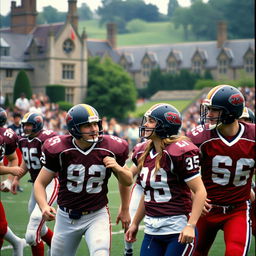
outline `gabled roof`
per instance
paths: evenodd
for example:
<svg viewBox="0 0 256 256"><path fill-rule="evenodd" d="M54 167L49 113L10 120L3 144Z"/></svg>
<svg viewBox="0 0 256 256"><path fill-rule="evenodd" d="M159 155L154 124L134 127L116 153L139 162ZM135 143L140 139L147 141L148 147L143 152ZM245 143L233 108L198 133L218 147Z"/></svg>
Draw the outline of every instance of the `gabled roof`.
<svg viewBox="0 0 256 256"><path fill-rule="evenodd" d="M166 60L168 60L169 57L174 56L174 57L179 64L181 62L183 58L182 57L182 53L179 51L172 49L171 50L171 51Z"/></svg>
<svg viewBox="0 0 256 256"><path fill-rule="evenodd" d="M25 50L29 42L32 40L33 36L34 35L29 34L25 35L26 34L16 34L9 32L2 32L1 30L1 38L3 38L10 47L10 56L5 56L7 57L11 57L15 59L18 59L23 60Z"/></svg>
<svg viewBox="0 0 256 256"><path fill-rule="evenodd" d="M43 52L46 52L46 50L48 46L48 37L49 33L53 33L54 37L56 38L64 26L66 24L62 22L60 23L48 24L40 25L36 26L34 30L30 33L34 35L33 36L35 43L39 46L40 46Z"/></svg>
<svg viewBox="0 0 256 256"><path fill-rule="evenodd" d="M222 48L217 58L218 59L221 54L225 54L228 58L229 59L231 60L235 58L234 57L232 50L228 48Z"/></svg>
<svg viewBox="0 0 256 256"><path fill-rule="evenodd" d="M112 48L107 40L103 40L93 39L88 38L87 41L88 51L90 52L91 56L95 57L97 56L101 57L107 53L113 60L113 61L118 63L120 59L120 57L116 51L112 49Z"/></svg>
<svg viewBox="0 0 256 256"><path fill-rule="evenodd" d="M154 52L157 56L159 65L161 69L165 69L166 65L167 56L173 51L179 52L182 57L182 60L180 64L180 69L189 69L191 66L191 59L198 48L201 52L204 58L207 58L205 65L207 69L215 68L217 65L217 57L222 49L217 48L217 41L206 41L204 42L196 42L180 43L172 44L135 46L119 47L117 50L120 55L128 52L134 56L134 62L130 70L133 71L137 71L141 69L141 61L144 56L147 52ZM243 56L247 50L250 45L254 45L254 39L242 39L240 40L231 40L224 43L224 47L232 50L234 57L232 64L231 63L232 67L238 67L243 65Z"/></svg>
<svg viewBox="0 0 256 256"><path fill-rule="evenodd" d="M206 50L202 49L196 49L196 52L195 50L193 57L192 58L193 60L194 56L198 54L200 57L204 62L207 61L208 57Z"/></svg>
<svg viewBox="0 0 256 256"><path fill-rule="evenodd" d="M157 64L158 62L158 58L156 53L154 52L147 52L145 56L143 57L148 56L150 60L153 64Z"/></svg>
<svg viewBox="0 0 256 256"><path fill-rule="evenodd" d="M125 58L127 63L131 65L132 65L134 61L134 57L133 54L129 53L126 52L125 54L124 52L120 58L123 58L121 57Z"/></svg>

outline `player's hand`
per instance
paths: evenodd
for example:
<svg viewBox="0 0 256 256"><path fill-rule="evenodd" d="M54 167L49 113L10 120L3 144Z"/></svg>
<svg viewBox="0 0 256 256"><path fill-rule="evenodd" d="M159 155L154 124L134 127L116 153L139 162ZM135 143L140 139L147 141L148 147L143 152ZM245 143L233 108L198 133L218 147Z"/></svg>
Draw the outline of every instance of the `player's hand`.
<svg viewBox="0 0 256 256"><path fill-rule="evenodd" d="M7 179L3 181L2 180L0 190L3 192L9 192L11 189L11 184L12 184L11 180Z"/></svg>
<svg viewBox="0 0 256 256"><path fill-rule="evenodd" d="M11 175L16 176L21 177L24 172L24 169L18 166L12 166L14 167L9 167L10 169L10 174L13 174Z"/></svg>
<svg viewBox="0 0 256 256"><path fill-rule="evenodd" d="M106 168L112 168L117 169L115 168L119 166L115 159L115 158L107 156L107 158L106 156L103 160L104 165L105 163Z"/></svg>
<svg viewBox="0 0 256 256"><path fill-rule="evenodd" d="M122 223L122 227L124 230L126 232L130 224L131 220L129 212L129 209L124 210L124 209L119 208L119 210L118 215L116 220L116 224L118 224L120 220Z"/></svg>
<svg viewBox="0 0 256 256"><path fill-rule="evenodd" d="M178 240L178 242L183 243L192 243L195 237L195 227L191 226L185 226L181 233L180 234Z"/></svg>
<svg viewBox="0 0 256 256"><path fill-rule="evenodd" d="M14 177L14 178L11 185L11 193L13 194L17 194L17 189L19 185L19 181L17 177L18 176Z"/></svg>
<svg viewBox="0 0 256 256"><path fill-rule="evenodd" d="M137 240L136 237L138 230L138 226L134 225L136 224L131 224L131 225L127 231L126 230L125 236L125 240L128 242L132 243L136 241Z"/></svg>
<svg viewBox="0 0 256 256"><path fill-rule="evenodd" d="M204 207L202 213L203 216L209 213L212 208L212 205L210 204L211 200L207 198L205 202Z"/></svg>
<svg viewBox="0 0 256 256"><path fill-rule="evenodd" d="M47 207L46 205L46 207L42 209L42 215L44 220L46 221L50 221L55 220L56 212L55 208L52 207L48 205Z"/></svg>

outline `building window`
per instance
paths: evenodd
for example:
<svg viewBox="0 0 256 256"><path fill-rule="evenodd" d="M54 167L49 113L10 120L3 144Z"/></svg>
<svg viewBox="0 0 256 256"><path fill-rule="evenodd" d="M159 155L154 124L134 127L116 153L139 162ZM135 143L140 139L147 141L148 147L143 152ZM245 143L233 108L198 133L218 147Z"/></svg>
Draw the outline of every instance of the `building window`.
<svg viewBox="0 0 256 256"><path fill-rule="evenodd" d="M142 64L142 74L145 78L149 78L149 77L151 73L152 68L151 63L147 62L146 62Z"/></svg>
<svg viewBox="0 0 256 256"><path fill-rule="evenodd" d="M63 64L62 67L62 79L67 79L71 80L74 79L74 73L75 65L71 64Z"/></svg>
<svg viewBox="0 0 256 256"><path fill-rule="evenodd" d="M167 63L167 72L172 74L176 74L177 72L178 67L177 62L173 61L171 61Z"/></svg>
<svg viewBox="0 0 256 256"><path fill-rule="evenodd" d="M6 77L9 78L13 77L13 70L9 69L6 69Z"/></svg>
<svg viewBox="0 0 256 256"><path fill-rule="evenodd" d="M224 59L220 60L218 62L218 72L221 74L226 74L228 69L228 61Z"/></svg>
<svg viewBox="0 0 256 256"><path fill-rule="evenodd" d="M197 74L201 74L203 65L201 61L193 61L192 64L192 71Z"/></svg>
<svg viewBox="0 0 256 256"><path fill-rule="evenodd" d="M65 100L68 102L73 103L74 99L74 88L66 88L65 91Z"/></svg>
<svg viewBox="0 0 256 256"><path fill-rule="evenodd" d="M10 54L10 47L6 47L0 46L0 56L9 56Z"/></svg>
<svg viewBox="0 0 256 256"><path fill-rule="evenodd" d="M255 67L254 58L252 57L247 57L245 60L244 65L245 71L248 73L253 73L254 71L254 65Z"/></svg>
<svg viewBox="0 0 256 256"><path fill-rule="evenodd" d="M63 51L67 54L71 53L74 49L74 44L72 40L68 39L64 41L63 46Z"/></svg>
<svg viewBox="0 0 256 256"><path fill-rule="evenodd" d="M148 84L147 82L143 82L143 88L147 88Z"/></svg>

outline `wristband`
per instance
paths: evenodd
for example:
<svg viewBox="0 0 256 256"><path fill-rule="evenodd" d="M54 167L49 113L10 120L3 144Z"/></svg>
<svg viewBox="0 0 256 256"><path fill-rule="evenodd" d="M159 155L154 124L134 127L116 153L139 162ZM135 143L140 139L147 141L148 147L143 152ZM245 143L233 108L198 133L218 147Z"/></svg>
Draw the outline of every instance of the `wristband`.
<svg viewBox="0 0 256 256"><path fill-rule="evenodd" d="M194 228L197 226L195 224L187 223L186 227L187 226Z"/></svg>

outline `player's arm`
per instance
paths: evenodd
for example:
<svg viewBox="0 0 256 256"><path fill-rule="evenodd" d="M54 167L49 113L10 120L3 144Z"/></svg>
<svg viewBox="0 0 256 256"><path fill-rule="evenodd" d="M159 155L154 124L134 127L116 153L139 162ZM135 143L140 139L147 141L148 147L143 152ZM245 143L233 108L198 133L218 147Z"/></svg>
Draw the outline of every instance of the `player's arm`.
<svg viewBox="0 0 256 256"><path fill-rule="evenodd" d="M187 226L184 228L180 234L179 238L179 242L184 243L188 243L192 242L195 236L195 227L198 220L202 212L205 202L207 193L201 178L202 177L198 176L186 182L188 186L191 190L193 192L192 209L191 214L189 218Z"/></svg>
<svg viewBox="0 0 256 256"><path fill-rule="evenodd" d="M1 188L3 192L7 192L11 191L11 185L15 177L14 178L15 174L10 174L14 172L20 173L18 174L20 177L21 173L20 172L22 171L20 167L18 167L18 157L16 153L16 151L15 151L12 153L4 156L7 158L8 162L8 167L4 168L3 169L4 172L9 172L7 173L12 175L8 175L7 179L2 182L1 183ZM11 169L8 169L9 168Z"/></svg>
<svg viewBox="0 0 256 256"><path fill-rule="evenodd" d="M18 166L18 157L16 153L16 152L15 150L12 154L6 155L6 157L8 160L8 166Z"/></svg>
<svg viewBox="0 0 256 256"><path fill-rule="evenodd" d="M133 175L132 173L127 166L122 167L117 163L115 158L106 156L103 160L103 161L107 169L108 168L112 168L113 172L115 173L120 184L125 185L123 186L128 186L132 185L133 181Z"/></svg>
<svg viewBox="0 0 256 256"><path fill-rule="evenodd" d="M0 175L10 174L14 176L20 176L23 172L22 168L21 168L17 166L12 167L8 166L4 166L3 164L0 164Z"/></svg>
<svg viewBox="0 0 256 256"><path fill-rule="evenodd" d="M11 192L14 194L18 193L17 192L17 188L19 185L20 179L24 176L25 176L28 171L28 169L24 160L22 160L21 166L19 167L21 167L23 171L21 175L17 177L17 176L13 178L13 180L11 186Z"/></svg>
<svg viewBox="0 0 256 256"><path fill-rule="evenodd" d="M117 215L116 223L118 224L121 219L122 225L123 229L124 227L125 232L129 226L131 218L130 215L129 211L130 197L130 187L126 186L123 185L119 183L119 190L121 198L121 204L119 208L118 217ZM133 165L129 168L127 165L126 168L128 168L131 172L131 173L136 175L137 171L137 167L134 165Z"/></svg>
<svg viewBox="0 0 256 256"><path fill-rule="evenodd" d="M129 210L130 192L130 187L126 186L123 185L119 183L119 190L121 199L121 203L116 221L116 224L118 224L120 220L122 223L122 228L126 231L128 228L130 224L131 219L130 217Z"/></svg>
<svg viewBox="0 0 256 256"><path fill-rule="evenodd" d="M50 221L55 219L56 210L52 207L48 205L47 201L46 188L47 186L52 180L56 175L56 173L50 171L43 167L39 173L39 174L36 179L34 185L34 192L35 198L42 212L42 215L45 220Z"/></svg>
<svg viewBox="0 0 256 256"><path fill-rule="evenodd" d="M140 202L135 215L133 221L130 226L125 235L125 238L127 242L134 242L136 241L136 237L139 227L140 222L141 222L145 215L145 208L144 199L144 195L142 195Z"/></svg>

